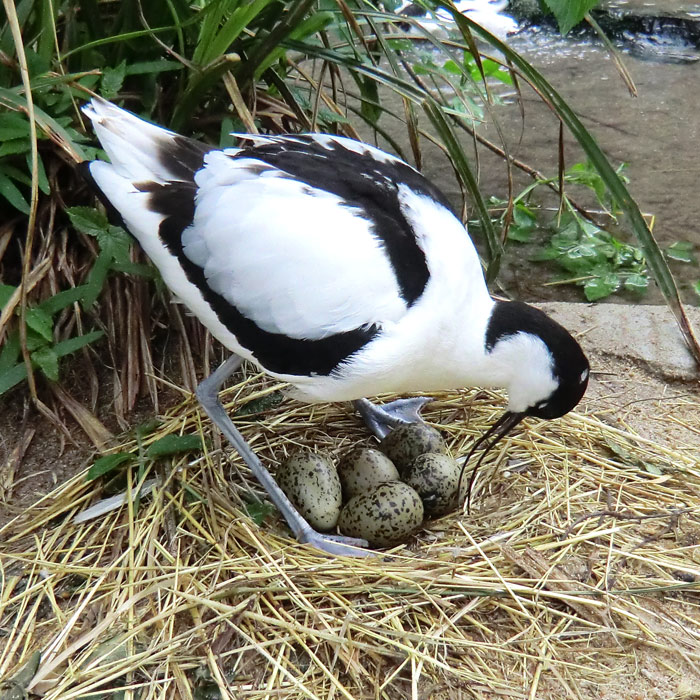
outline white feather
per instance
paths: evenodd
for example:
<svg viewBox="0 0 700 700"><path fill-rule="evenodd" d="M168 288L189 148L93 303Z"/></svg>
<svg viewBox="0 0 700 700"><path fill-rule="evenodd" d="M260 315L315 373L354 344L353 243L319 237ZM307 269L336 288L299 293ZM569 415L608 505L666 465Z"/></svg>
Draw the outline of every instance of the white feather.
<svg viewBox="0 0 700 700"><path fill-rule="evenodd" d="M371 232L369 222L335 195L316 189L271 170L269 176L251 178L248 171L249 161L232 159L214 151L205 158L205 167L195 176L199 188L194 222L184 233L182 238L186 255L203 268L209 285L262 329L294 338L316 339L370 324L398 320L406 311L392 268L379 239Z"/></svg>
<svg viewBox="0 0 700 700"><path fill-rule="evenodd" d="M424 249L430 272L430 279L422 296L398 321L384 324L382 335L358 352L329 377L296 378L297 397L308 400L323 401L350 400L387 392L434 391L469 385L504 386L505 378L501 366L491 366L484 352L484 336L494 302L488 294L478 256L463 226L450 212L429 197L417 194L405 186L400 186L400 196L402 209Z"/></svg>

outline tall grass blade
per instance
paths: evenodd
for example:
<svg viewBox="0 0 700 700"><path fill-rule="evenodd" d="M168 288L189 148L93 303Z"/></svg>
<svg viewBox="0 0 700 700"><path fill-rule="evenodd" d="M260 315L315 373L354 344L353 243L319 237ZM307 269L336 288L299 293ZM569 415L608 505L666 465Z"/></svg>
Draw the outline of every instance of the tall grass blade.
<svg viewBox="0 0 700 700"><path fill-rule="evenodd" d="M489 259L486 275L488 282L493 281L497 276L503 251L503 246L494 229L490 214L481 194L476 178L461 146L455 136L443 112L438 104L432 101L425 101L424 106L425 111L445 146L460 179L464 184L471 196L482 226L488 247Z"/></svg>

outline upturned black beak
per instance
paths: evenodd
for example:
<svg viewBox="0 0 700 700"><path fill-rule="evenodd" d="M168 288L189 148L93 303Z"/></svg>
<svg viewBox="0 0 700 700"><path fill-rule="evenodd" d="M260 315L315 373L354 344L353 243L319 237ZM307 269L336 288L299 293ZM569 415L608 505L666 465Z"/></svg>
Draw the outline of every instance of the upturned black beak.
<svg viewBox="0 0 700 700"><path fill-rule="evenodd" d="M485 443L486 443L484 450L470 476L467 494L467 512L470 513L470 501L473 484L478 470L485 457L492 448L506 435L516 426L522 421L527 413L515 413L508 411L503 414L489 430L476 441L468 454L464 463L460 477L458 489L458 493L461 493L461 485L465 470L468 463L475 451Z"/></svg>

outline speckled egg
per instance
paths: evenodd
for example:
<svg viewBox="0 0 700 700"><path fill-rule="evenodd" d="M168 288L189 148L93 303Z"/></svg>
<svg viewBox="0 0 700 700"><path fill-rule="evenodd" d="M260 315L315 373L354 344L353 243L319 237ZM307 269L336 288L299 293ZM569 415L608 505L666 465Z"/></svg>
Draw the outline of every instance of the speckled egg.
<svg viewBox="0 0 700 700"><path fill-rule="evenodd" d="M422 422L401 425L388 434L379 444L379 448L395 465L402 476L419 455L427 453L446 453L446 447L441 435L436 429Z"/></svg>
<svg viewBox="0 0 700 700"><path fill-rule="evenodd" d="M397 469L388 457L378 450L370 448L358 448L345 455L341 460L338 466L338 473L342 488L343 498L347 500L358 494L364 494L380 485L381 483L400 480Z"/></svg>
<svg viewBox="0 0 700 700"><path fill-rule="evenodd" d="M426 515L433 516L440 516L454 509L457 504L457 492L462 468L450 456L443 454L427 453L417 457L411 466L403 476L404 481L418 493L422 500Z"/></svg>
<svg viewBox="0 0 700 700"><path fill-rule="evenodd" d="M338 526L343 535L365 539L374 547L390 546L404 541L419 528L423 521L424 513L423 505L419 496L413 488L402 482L396 481L382 484L367 494L359 494L350 499L342 509L338 522Z"/></svg>
<svg viewBox="0 0 700 700"><path fill-rule="evenodd" d="M316 529L322 531L332 529L337 523L342 503L341 486L337 472L328 455L320 453L301 452L291 456L281 464L276 473L277 483L305 519Z"/></svg>

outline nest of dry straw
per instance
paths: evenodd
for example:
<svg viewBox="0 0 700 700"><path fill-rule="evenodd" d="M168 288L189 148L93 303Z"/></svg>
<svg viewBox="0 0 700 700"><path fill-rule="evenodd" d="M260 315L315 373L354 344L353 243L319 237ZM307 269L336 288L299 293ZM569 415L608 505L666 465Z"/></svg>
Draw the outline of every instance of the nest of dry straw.
<svg viewBox="0 0 700 700"><path fill-rule="evenodd" d="M700 617L697 606L700 559L694 545L700 541L700 467L686 450L669 451L584 414L572 414L554 422L530 422L500 443L478 477L471 516L459 512L428 523L414 540L368 559L337 559L292 542L277 514L254 505L260 490L238 457L221 444L190 398L164 416L158 430L145 439L127 441L114 448L144 453L149 443L168 434L201 433L206 439L205 452L126 468L121 478L132 493L146 480L159 480L151 492L99 518L75 525L74 516L105 495L106 479L87 482L84 473L65 483L3 529L2 592L0 599L0 696L19 697L26 691L51 699L92 698L532 698L601 697L599 686L634 668L640 653L655 654L656 662L690 678L700 662ZM262 414L241 418L237 424L264 461L273 467L295 448L320 447L335 453L372 441L348 407L340 405L307 406L287 400ZM485 391L436 396L423 415L444 432L453 455L460 455L498 414L503 398ZM231 412L245 400L272 394L279 388L255 374L229 390L226 396Z"/></svg>

